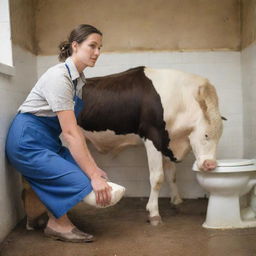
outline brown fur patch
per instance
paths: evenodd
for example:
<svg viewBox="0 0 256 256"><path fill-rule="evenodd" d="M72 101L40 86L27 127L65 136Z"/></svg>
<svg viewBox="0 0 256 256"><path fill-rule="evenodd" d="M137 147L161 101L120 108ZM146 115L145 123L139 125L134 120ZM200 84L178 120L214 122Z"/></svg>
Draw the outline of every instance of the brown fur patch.
<svg viewBox="0 0 256 256"><path fill-rule="evenodd" d="M120 73L106 76L87 79L87 82L83 89L82 97L85 103L84 108L78 118L78 124L87 131L100 131L111 130L119 135L133 133L138 135L142 138L151 140L156 148L164 155L169 157L173 161L177 160L168 146L170 141L169 135L165 127L166 125L163 116L163 108L160 97L155 88L151 80L146 76L144 71L145 67L137 67Z"/></svg>
<svg viewBox="0 0 256 256"><path fill-rule="evenodd" d="M161 187L164 180L164 176L162 173L159 177L159 178L154 187L155 190L160 190Z"/></svg>
<svg viewBox="0 0 256 256"><path fill-rule="evenodd" d="M25 210L26 213L28 217L33 219L36 218L41 215L47 210L43 203L40 200L32 189L27 181L23 178L22 179L23 188L22 194L22 198Z"/></svg>

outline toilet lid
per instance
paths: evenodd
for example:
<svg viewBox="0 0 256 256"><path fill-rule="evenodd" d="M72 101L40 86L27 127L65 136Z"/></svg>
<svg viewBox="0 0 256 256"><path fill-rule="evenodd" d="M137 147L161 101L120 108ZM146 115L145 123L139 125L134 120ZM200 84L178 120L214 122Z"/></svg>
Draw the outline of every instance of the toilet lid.
<svg viewBox="0 0 256 256"><path fill-rule="evenodd" d="M220 167L227 167L242 166L255 164L255 159L220 159L222 160L217 160L217 166Z"/></svg>

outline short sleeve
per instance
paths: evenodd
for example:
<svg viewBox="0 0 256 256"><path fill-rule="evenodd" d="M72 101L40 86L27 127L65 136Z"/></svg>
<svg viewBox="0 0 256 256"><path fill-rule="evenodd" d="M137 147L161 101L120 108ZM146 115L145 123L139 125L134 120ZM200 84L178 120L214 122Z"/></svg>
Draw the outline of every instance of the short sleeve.
<svg viewBox="0 0 256 256"><path fill-rule="evenodd" d="M64 73L55 72L49 71L45 78L45 80L43 84L42 85L41 90L44 96L46 101L47 101L53 112L65 110L74 110L73 91L73 86L70 78Z"/></svg>

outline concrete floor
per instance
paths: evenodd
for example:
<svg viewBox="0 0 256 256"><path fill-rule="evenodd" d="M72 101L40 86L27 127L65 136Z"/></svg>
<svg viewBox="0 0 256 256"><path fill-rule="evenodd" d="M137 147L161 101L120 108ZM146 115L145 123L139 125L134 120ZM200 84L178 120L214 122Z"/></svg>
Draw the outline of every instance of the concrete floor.
<svg viewBox="0 0 256 256"><path fill-rule="evenodd" d="M201 227L206 212L207 200L186 200L182 205L175 209L171 207L167 199L160 199L160 208L164 224L157 227L150 226L146 221L147 217L145 206L147 202L147 198L124 198L121 202L112 208L102 209L93 209L83 204L80 204L70 211L69 215L73 222L81 229L95 235L97 240L93 243L81 244L77 244L51 240L43 235L42 230L32 231L25 230L25 221L20 222L17 226L0 246L0 255L5 256L119 256L202 256L225 256L229 255L236 256L256 256L256 229L218 230L208 230Z"/></svg>

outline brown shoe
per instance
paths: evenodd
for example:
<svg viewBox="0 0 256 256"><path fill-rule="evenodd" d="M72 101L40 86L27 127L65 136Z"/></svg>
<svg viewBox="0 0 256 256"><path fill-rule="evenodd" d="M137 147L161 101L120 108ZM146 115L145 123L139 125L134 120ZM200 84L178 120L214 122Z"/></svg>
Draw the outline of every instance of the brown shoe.
<svg viewBox="0 0 256 256"><path fill-rule="evenodd" d="M95 241L93 235L86 233L81 231L75 227L69 232L64 233L60 232L58 232L48 227L47 226L44 230L44 234L49 237L55 240L59 240L68 242L83 243Z"/></svg>

